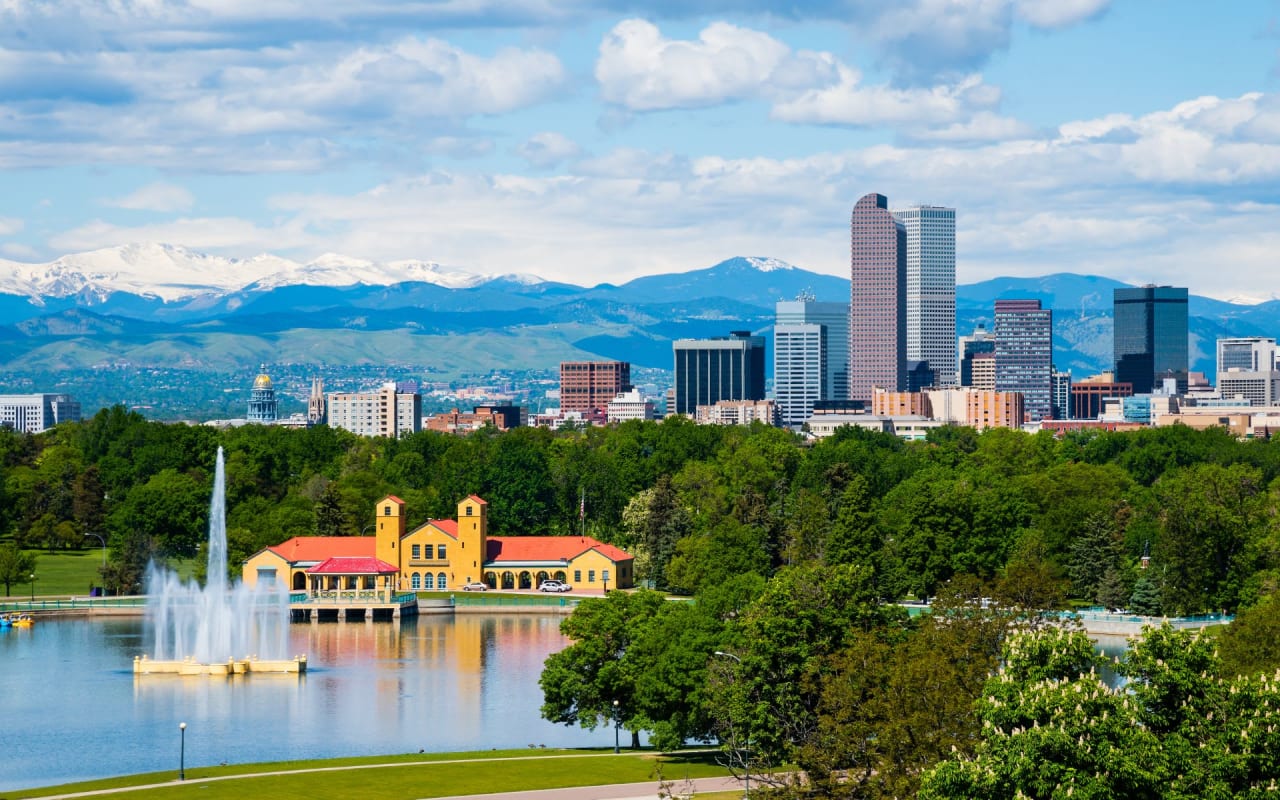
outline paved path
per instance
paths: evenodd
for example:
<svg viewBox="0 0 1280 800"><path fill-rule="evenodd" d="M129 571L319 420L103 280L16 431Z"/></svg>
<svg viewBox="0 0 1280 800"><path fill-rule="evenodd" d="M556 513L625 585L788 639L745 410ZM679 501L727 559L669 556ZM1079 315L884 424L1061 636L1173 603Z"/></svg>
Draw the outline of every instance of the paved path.
<svg viewBox="0 0 1280 800"><path fill-rule="evenodd" d="M657 797L659 785L655 782L585 787L576 787L506 793L436 798L432 800L457 800L461 797L489 800L615 800L640 800ZM612 752L575 755L550 755L522 756L494 759L455 759L428 761L407 761L283 770L193 778L189 783L206 783L238 780L257 777L354 770L429 767L436 764L483 763L490 761L507 761L615 757ZM165 782L42 796L40 800L66 800L124 794L136 791L176 786L178 781L169 780ZM699 787L706 781L709 788L699 788L699 791L718 791L722 788L732 789L740 785L732 777L695 779L693 783ZM685 784L684 780L673 781L673 789L678 792ZM724 787L717 787L715 781L726 782ZM18 790L14 795L20 798L23 790Z"/></svg>
<svg viewBox="0 0 1280 800"><path fill-rule="evenodd" d="M508 792L478 795L464 795L435 798L430 800L658 800L661 787L657 782L637 783ZM696 779L672 781L666 788L678 798L691 782L697 792L742 791L742 783L733 777L713 777Z"/></svg>

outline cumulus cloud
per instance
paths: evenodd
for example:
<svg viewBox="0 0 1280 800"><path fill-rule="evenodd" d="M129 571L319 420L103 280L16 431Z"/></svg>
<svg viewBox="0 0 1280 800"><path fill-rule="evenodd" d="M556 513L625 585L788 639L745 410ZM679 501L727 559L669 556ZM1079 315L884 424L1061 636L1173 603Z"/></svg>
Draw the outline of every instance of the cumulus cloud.
<svg viewBox="0 0 1280 800"><path fill-rule="evenodd" d="M771 118L787 122L855 126L921 126L965 123L974 112L995 107L1000 101L1000 89L984 83L979 75L969 75L947 85L902 88L864 83L861 73L827 52L793 51L787 45L762 32L718 22L704 28L696 40L675 40L665 37L653 23L632 18L619 23L603 38L595 72L604 99L633 112L704 107L737 100L762 99L772 103ZM992 120L983 118L987 136L993 134ZM957 139L966 131L957 126L951 134Z"/></svg>
<svg viewBox="0 0 1280 800"><path fill-rule="evenodd" d="M549 168L580 155L581 149L575 142L564 135L556 132L539 132L516 148L517 154L532 166L538 168Z"/></svg>
<svg viewBox="0 0 1280 800"><path fill-rule="evenodd" d="M191 192L179 185L158 182L143 186L123 197L106 199L102 202L107 206L133 210L144 210L162 212L187 211L194 205L195 199Z"/></svg>

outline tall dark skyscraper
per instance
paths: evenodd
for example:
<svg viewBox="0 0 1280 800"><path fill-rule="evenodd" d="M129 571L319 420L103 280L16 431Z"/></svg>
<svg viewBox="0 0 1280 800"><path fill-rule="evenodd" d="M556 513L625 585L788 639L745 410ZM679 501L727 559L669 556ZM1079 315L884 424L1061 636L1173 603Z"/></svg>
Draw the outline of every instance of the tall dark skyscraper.
<svg viewBox="0 0 1280 800"><path fill-rule="evenodd" d="M1033 421L1052 417L1052 310L1041 308L1040 300L997 300L995 304L995 326L996 391L1013 391L1022 393L1026 413Z"/></svg>
<svg viewBox="0 0 1280 800"><path fill-rule="evenodd" d="M1166 377L1177 378L1179 392L1186 390L1188 365L1188 292L1186 288L1150 285L1145 287L1114 289L1114 345L1115 381L1123 383L1131 383L1135 394L1149 393Z"/></svg>
<svg viewBox="0 0 1280 800"><path fill-rule="evenodd" d="M907 249L905 226L888 210L887 197L874 193L864 196L854 206L851 217L851 291L849 337L849 398L870 404L876 387L898 392L906 385L906 283Z"/></svg>
<svg viewBox="0 0 1280 800"><path fill-rule="evenodd" d="M693 339L676 340L673 344L675 375L675 407L667 411L682 414L694 414L698 405L712 405L721 400L760 400L765 398L765 348L764 337L750 335L749 331L733 331L729 337L697 340Z"/></svg>

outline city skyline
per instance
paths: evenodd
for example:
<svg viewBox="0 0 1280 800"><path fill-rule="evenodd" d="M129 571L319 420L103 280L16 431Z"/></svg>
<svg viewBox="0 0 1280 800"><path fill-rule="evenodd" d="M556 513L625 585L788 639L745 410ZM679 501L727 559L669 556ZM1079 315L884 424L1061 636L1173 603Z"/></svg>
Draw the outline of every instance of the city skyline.
<svg viewBox="0 0 1280 800"><path fill-rule="evenodd" d="M1150 6L1119 1L862 4L818 2L775 14L767 3L459 3L425 1L398 6L319 4L8 4L0 10L0 170L9 191L0 200L0 258L32 263L127 242L164 242L243 259L266 252L306 262L330 252L379 261L420 258L480 274L524 272L580 284L698 268L737 252L769 255L827 275L844 273L844 214L868 186L886 193L898 208L929 201L958 209L957 280L1065 272L1097 274L1134 284L1176 284L1222 299L1272 297L1278 290L1260 281L1280 240L1273 197L1280 172L1274 5L1254 0L1221 15L1189 1Z"/></svg>

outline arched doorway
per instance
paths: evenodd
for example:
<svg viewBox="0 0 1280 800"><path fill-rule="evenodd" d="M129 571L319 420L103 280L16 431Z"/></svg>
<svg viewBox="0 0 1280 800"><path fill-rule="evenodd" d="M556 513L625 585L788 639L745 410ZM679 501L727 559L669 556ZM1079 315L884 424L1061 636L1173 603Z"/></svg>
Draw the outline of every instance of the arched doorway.
<svg viewBox="0 0 1280 800"><path fill-rule="evenodd" d="M292 581L292 589L295 591L306 591L306 574L300 571L294 573Z"/></svg>
<svg viewBox="0 0 1280 800"><path fill-rule="evenodd" d="M515 586L515 579L513 573L509 571L502 573L502 589L513 589Z"/></svg>
<svg viewBox="0 0 1280 800"><path fill-rule="evenodd" d="M497 577L494 572L490 571L485 573L483 577L484 583L491 589L497 589Z"/></svg>
<svg viewBox="0 0 1280 800"><path fill-rule="evenodd" d="M528 589L532 588L532 582L530 573L527 571L522 571L519 575L519 589Z"/></svg>
<svg viewBox="0 0 1280 800"><path fill-rule="evenodd" d="M561 582L566 582L566 574L563 570L559 570L554 573L554 579Z"/></svg>
<svg viewBox="0 0 1280 800"><path fill-rule="evenodd" d="M550 578L549 574L545 571L538 571L536 578L536 584L540 587L542 583Z"/></svg>

